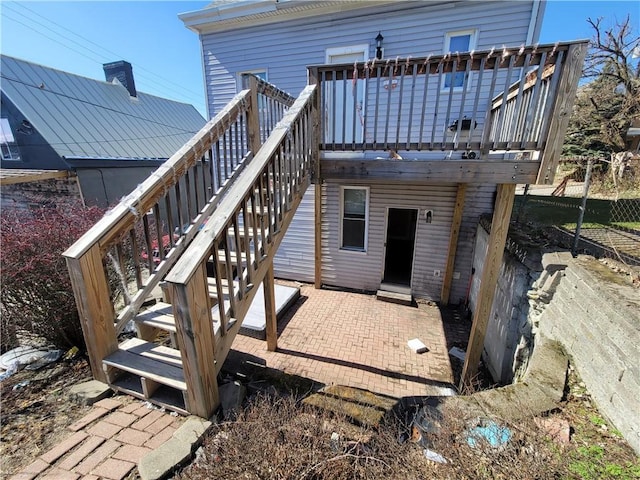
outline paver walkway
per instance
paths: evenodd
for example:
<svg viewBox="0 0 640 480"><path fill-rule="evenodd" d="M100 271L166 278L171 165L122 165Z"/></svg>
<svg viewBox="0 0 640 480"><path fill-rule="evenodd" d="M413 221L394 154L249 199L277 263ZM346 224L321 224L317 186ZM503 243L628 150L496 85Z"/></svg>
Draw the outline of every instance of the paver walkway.
<svg viewBox="0 0 640 480"><path fill-rule="evenodd" d="M81 479L92 480L104 479L109 480L122 480L130 475L142 457L168 440L185 419L154 408L150 408L143 402L124 395L102 400L94 405L88 414L68 427L70 435L56 446L43 454L17 474L13 475L9 480L30 480L34 479L51 480Z"/></svg>
<svg viewBox="0 0 640 480"><path fill-rule="evenodd" d="M440 310L434 306L407 307L379 301L372 295L330 290L317 290L311 285L302 285L300 299L279 323L278 352L267 352L265 341L243 336L236 337L230 356L245 355L269 367L309 378L327 385L339 384L361 388L396 397L444 394L444 388L454 380L447 347L469 333L461 324L447 329L449 339L445 335ZM52 449L44 453L9 480L52 479L122 480L135 477L135 468L142 457L168 440L185 419L147 406L144 402L124 395L97 402L87 415L68 427L70 435ZM411 338L419 338L429 349L427 353L417 354L406 345Z"/></svg>
<svg viewBox="0 0 640 480"><path fill-rule="evenodd" d="M231 356L241 354L253 356L254 360L269 367L312 379L325 384L339 384L361 388L397 397L442 394L442 385L454 382L440 310L436 306L422 305L415 307L398 305L377 300L374 295L323 289L318 291L312 285L302 285L301 298L279 322L278 351L267 352L265 341L239 335L233 343ZM417 354L407 346L407 340L418 338L430 349L427 353Z"/></svg>

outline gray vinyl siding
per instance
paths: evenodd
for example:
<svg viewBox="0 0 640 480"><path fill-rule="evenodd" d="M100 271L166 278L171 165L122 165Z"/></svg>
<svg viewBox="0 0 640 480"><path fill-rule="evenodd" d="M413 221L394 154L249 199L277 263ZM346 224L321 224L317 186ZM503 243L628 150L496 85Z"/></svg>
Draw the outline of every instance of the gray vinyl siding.
<svg viewBox="0 0 640 480"><path fill-rule="evenodd" d="M419 209L412 277L412 293L416 296L439 301L442 284L442 275L444 271L456 191L456 184L401 185L367 184L350 182L342 184L336 183L327 183L323 191L323 219L322 223L323 255L322 277L324 284L369 291L378 290L383 274L387 208ZM369 186L369 210L367 251L362 253L340 249L340 185L349 186ZM425 209L433 210L433 223L427 224L424 220ZM434 270L440 270L440 276L434 276Z"/></svg>
<svg viewBox="0 0 640 480"><path fill-rule="evenodd" d="M388 208L411 208L419 210L411 287L414 296L435 301L440 300L457 189L457 184L391 185L350 182L346 183L327 183L323 189L322 204L322 228L323 250L322 280L323 284L368 291L378 290L382 279L384 266L384 246L386 234L386 217ZM459 278L453 278L449 303L456 304L464 302L471 273L477 221L482 213L492 213L494 185L484 185L468 184L465 203L455 262L454 271L459 273ZM366 252L355 252L340 249L340 186L369 186L369 200L368 239ZM427 209L433 212L432 224L425 223L424 213ZM433 274L439 270L439 277Z"/></svg>
<svg viewBox="0 0 640 480"><path fill-rule="evenodd" d="M380 30L384 37L385 58L428 55L442 53L446 32L473 29L477 30L476 50L520 45L526 41L533 3L529 1L515 2L451 2L434 5L426 2L408 5L403 3L359 10L355 12L337 12L331 15L294 20L286 22L208 34L201 36L209 108L212 116L231 99L237 88L237 72L267 67L268 81L296 96L307 83L306 66L325 63L326 48L365 44L369 44L369 57L373 57L375 52L374 38Z"/></svg>
<svg viewBox="0 0 640 480"><path fill-rule="evenodd" d="M314 267L315 263L314 206L314 185L310 185L300 204L292 222L285 235L274 259L274 273L276 277L307 282L313 282L315 272Z"/></svg>

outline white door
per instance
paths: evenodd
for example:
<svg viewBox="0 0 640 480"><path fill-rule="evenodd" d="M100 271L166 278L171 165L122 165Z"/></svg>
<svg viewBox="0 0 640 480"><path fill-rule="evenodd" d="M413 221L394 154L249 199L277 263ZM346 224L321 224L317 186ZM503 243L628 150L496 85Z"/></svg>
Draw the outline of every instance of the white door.
<svg viewBox="0 0 640 480"><path fill-rule="evenodd" d="M356 142L360 144L363 140L365 94L365 81L360 79L353 83L352 77L344 80L335 81L335 89L333 83L328 83L325 88L325 93L327 100L327 110L325 114L325 138L327 142L346 143ZM352 64L356 62L362 62L366 60L368 55L368 45L360 45L351 47L331 48L326 50L326 64Z"/></svg>

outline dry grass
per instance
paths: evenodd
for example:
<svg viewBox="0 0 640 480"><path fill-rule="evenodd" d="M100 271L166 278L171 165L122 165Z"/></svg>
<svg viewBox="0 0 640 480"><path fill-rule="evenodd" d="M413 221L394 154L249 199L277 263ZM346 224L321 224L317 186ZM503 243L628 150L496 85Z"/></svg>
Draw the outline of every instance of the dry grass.
<svg viewBox="0 0 640 480"><path fill-rule="evenodd" d="M424 455L424 445L410 441L401 444L398 440L403 433L409 433L408 423L413 419L411 410L386 418L378 428L356 426L343 417L303 405L292 397L254 396L235 420L218 424L206 440L195 461L176 477L181 480L226 479L434 479L615 479L630 480L640 478L640 461L621 436L601 418L574 372L566 403L550 417L568 421L572 428L572 438L569 444L559 443L531 418L515 423L503 423L512 432L508 443L496 449L482 441L473 448L467 442L468 430L479 420L449 404L442 405L442 416L436 422L440 432L425 439L430 449L447 458L447 464L429 462ZM338 441L332 440L332 434L339 437Z"/></svg>

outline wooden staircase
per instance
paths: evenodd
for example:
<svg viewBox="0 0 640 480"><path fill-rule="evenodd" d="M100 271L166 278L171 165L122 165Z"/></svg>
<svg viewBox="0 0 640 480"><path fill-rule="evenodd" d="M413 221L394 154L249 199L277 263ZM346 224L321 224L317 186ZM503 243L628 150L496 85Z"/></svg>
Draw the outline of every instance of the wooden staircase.
<svg viewBox="0 0 640 480"><path fill-rule="evenodd" d="M315 86L308 86L295 101L253 76L247 88L191 141L65 253L68 262L94 377L109 384L113 388L178 412L209 417L218 406L217 376L261 283L264 287L268 349L277 348L273 269L273 259L309 183L312 159L318 155L312 139L317 123ZM267 105L280 115L278 124L264 125L259 122L270 115L258 115L256 105ZM140 309L156 286L162 286L163 301ZM132 320L138 335L118 341L118 334ZM148 252L156 248L160 262L152 265L151 255L139 255L141 249ZM180 234L167 235L175 225L184 225L187 217L190 221ZM215 190L216 194L207 199L206 191Z"/></svg>

